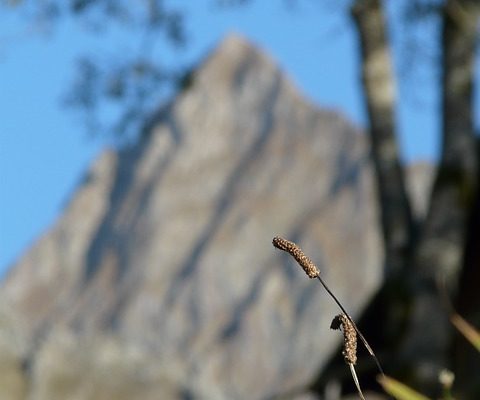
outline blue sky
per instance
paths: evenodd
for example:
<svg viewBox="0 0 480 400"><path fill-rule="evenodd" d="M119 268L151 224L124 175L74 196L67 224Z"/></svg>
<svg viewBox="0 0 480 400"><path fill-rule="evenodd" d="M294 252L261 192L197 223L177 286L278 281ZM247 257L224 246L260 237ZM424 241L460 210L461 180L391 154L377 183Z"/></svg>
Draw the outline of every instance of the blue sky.
<svg viewBox="0 0 480 400"><path fill-rule="evenodd" d="M73 76L74 62L80 54L87 52L122 51L134 50L137 37L118 32L105 36L90 36L73 20L64 20L49 34L23 34L17 19L0 10L0 275L55 221L92 159L107 145L106 140L89 138L75 114L61 106L61 100ZM234 10L215 10L211 1L190 2L186 0L171 1L187 11L186 24L189 34L189 43L185 50L165 53L171 62L183 65L199 60L228 32L234 31L243 35L267 51L281 66L305 95L320 106L336 109L359 125L364 125L365 118L358 78L359 74L355 33L349 23L348 16L338 10L332 10L311 1L301 1L293 11L278 1L257 1L247 7ZM407 86L399 91L401 96L398 115L401 132L400 139L403 157L407 160L434 160L438 151L438 123L434 87L426 81L418 92Z"/></svg>

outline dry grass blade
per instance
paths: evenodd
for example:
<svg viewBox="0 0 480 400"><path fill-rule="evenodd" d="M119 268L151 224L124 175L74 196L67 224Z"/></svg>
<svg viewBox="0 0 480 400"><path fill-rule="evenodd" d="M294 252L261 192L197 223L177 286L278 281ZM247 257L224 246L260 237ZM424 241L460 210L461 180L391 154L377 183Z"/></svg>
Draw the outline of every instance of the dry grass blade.
<svg viewBox="0 0 480 400"><path fill-rule="evenodd" d="M349 364L350 370L359 395L362 400L366 400L364 396L360 387L360 386L356 372L353 364Z"/></svg>
<svg viewBox="0 0 480 400"><path fill-rule="evenodd" d="M385 391L396 399L399 400L432 400L427 397L404 384L392 378L391 378L384 375L377 378L379 382Z"/></svg>
<svg viewBox="0 0 480 400"><path fill-rule="evenodd" d="M469 323L458 314L455 313L450 316L450 321L465 338L480 352L480 332L478 331Z"/></svg>
<svg viewBox="0 0 480 400"><path fill-rule="evenodd" d="M439 278L436 283L437 283L437 288L441 296L442 301L444 306L448 313L450 321L461 334L480 352L480 332L457 313L451 302L446 286L445 279Z"/></svg>

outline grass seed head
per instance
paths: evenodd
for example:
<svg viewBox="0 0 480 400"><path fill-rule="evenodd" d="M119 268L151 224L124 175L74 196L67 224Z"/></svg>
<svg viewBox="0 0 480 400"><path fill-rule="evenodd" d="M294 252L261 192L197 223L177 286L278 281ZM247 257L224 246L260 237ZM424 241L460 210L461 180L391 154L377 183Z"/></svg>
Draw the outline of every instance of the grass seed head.
<svg viewBox="0 0 480 400"><path fill-rule="evenodd" d="M345 314L338 314L332 321L331 325L331 329L341 329L343 333L344 343L344 348L342 353L344 357L345 363L355 365L357 360L356 349L357 351L357 334L355 329L353 325L350 321Z"/></svg>
<svg viewBox="0 0 480 400"><path fill-rule="evenodd" d="M277 236L272 239L273 246L290 254L297 262L303 269L309 278L315 278L320 275L319 271L311 259L306 256L300 248L300 247L293 242L287 240Z"/></svg>

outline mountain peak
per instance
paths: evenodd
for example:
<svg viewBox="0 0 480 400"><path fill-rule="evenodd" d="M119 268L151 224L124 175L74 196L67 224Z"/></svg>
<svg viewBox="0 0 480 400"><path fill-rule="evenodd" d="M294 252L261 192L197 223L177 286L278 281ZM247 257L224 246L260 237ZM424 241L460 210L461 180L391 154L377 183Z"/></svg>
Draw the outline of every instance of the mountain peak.
<svg viewBox="0 0 480 400"><path fill-rule="evenodd" d="M57 223L39 240L13 268L2 290L3 298L23 325L30 349L25 357L32 366L30 390L45 394L45 399L66 398L56 395L52 383L68 381L82 389L92 376L103 376L109 348L117 355L109 376L117 383L94 381L99 393L110 393L109 398L123 398L111 388L142 387L132 398L185 398L186 391L196 398L260 399L307 384L330 357L338 336L328 334L318 341L318 329L328 329L336 305L326 302L319 287L312 287L298 268L271 247L271 238L278 234L299 243L317 264L328 281L355 317L378 286L381 274L380 236L377 224L372 173L363 136L351 124L335 113L318 109L303 99L268 55L235 34L226 38L196 71L192 86L180 94L163 117L154 122L151 134L133 148L101 156ZM135 362L127 364L130 353L135 353ZM176 395L165 394L167 385Z"/></svg>
<svg viewBox="0 0 480 400"><path fill-rule="evenodd" d="M241 35L235 33L231 33L225 37L211 53L207 58L207 60L201 68L199 72L213 68L220 68L216 64L223 66L226 70L233 71L237 70L242 67L244 68L253 65L258 67L262 66L270 69L275 68L275 62L271 58L267 56L265 52L260 49Z"/></svg>
<svg viewBox="0 0 480 400"><path fill-rule="evenodd" d="M272 76L287 81L274 60L261 50L246 39L239 35L235 34L230 34L215 48L200 66L195 73L195 84L199 85L217 96L239 95L250 88L255 89L260 93L267 88ZM290 83L284 82L285 84L290 85Z"/></svg>

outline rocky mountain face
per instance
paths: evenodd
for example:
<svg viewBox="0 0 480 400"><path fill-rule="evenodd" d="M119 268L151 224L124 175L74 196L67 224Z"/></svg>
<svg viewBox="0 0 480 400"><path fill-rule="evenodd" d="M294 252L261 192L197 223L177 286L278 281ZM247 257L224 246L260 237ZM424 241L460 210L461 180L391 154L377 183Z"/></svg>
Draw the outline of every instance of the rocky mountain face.
<svg viewBox="0 0 480 400"><path fill-rule="evenodd" d="M136 145L120 151L106 151L94 162L57 223L15 264L1 288L0 333L0 399L62 400L67 399L264 399L287 393L300 393L336 351L342 336L328 328L338 309L316 280L309 280L291 258L272 247L271 240L276 234L297 242L318 265L325 280L352 315L357 317L382 281L382 257L373 175L365 136L336 112L321 110L307 101L269 57L242 39L232 35L195 71L192 85L156 116L150 128Z"/></svg>

